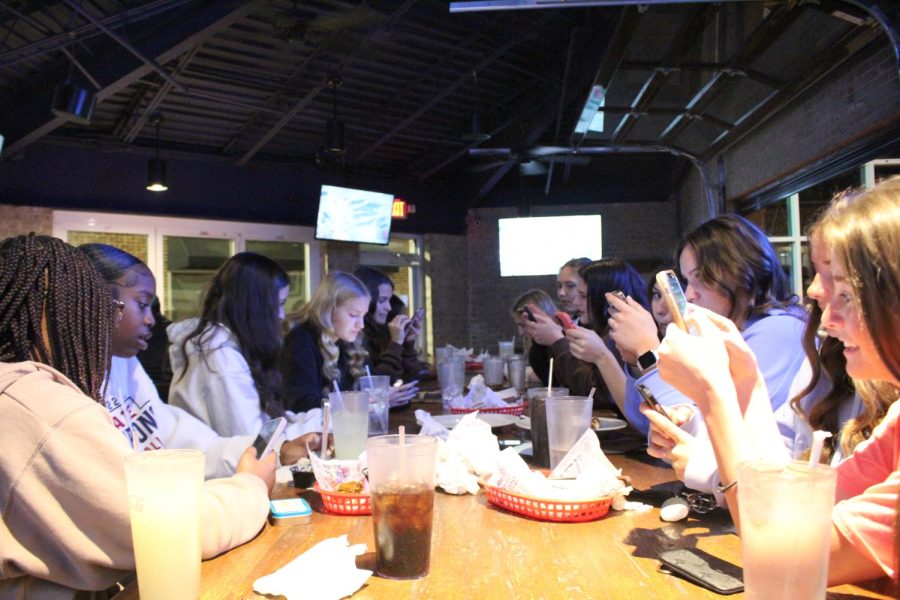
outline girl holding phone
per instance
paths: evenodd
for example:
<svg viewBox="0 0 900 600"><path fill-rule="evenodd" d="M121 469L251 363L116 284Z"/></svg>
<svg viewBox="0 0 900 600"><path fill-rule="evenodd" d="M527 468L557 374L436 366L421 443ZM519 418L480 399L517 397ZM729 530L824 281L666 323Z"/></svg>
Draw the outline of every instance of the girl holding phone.
<svg viewBox="0 0 900 600"><path fill-rule="evenodd" d="M169 404L183 409L208 425L221 436L254 435L273 417L284 416L289 421L285 433L290 439L321 430L321 411L294 412L285 409L282 400L283 389L278 364L282 341L281 322L284 318L284 304L289 292L287 272L270 258L245 251L229 258L215 274L204 297L201 316L172 324L168 329L171 361L174 375L169 394Z"/></svg>
<svg viewBox="0 0 900 600"><path fill-rule="evenodd" d="M836 501L832 514L828 586L886 575L896 578L897 560L894 537L900 481L900 403L900 315L886 299L900 297L900 179L895 178L877 185L845 206L825 216L822 232L831 248L833 291L821 319L828 335L842 342L847 372L857 383L866 382L859 390L863 395L879 394L869 402L891 402L885 419L875 428L870 438L857 446L853 454L837 467ZM694 337L671 329L659 351L661 376L694 400L704 416L723 482L736 482L736 464L755 457L754 448L777 448L778 434L767 395L764 375L757 366L758 357L745 343L736 325L714 313L699 311L689 316L700 334ZM724 494L735 522L739 524L741 515L734 485ZM683 432L651 414L655 428L676 440Z"/></svg>
<svg viewBox="0 0 900 600"><path fill-rule="evenodd" d="M0 528L0 562L5 566L0 580L0 597L75 598L77 590L103 591L136 569L123 460L135 451L113 423L102 399L114 330L131 317L125 300L113 297L109 286L84 253L56 238L28 235L0 241L0 380L0 422L15 432L15 443L6 443L0 465L0 496L5 499L4 527ZM268 510L268 493L274 483L274 457L259 462L250 448L241 455L234 476L205 482L202 498L202 557L209 558L252 539L264 525Z"/></svg>
<svg viewBox="0 0 900 600"><path fill-rule="evenodd" d="M372 267L365 266L357 269L354 274L366 287L370 296L370 303L365 317L364 342L372 367L372 373L376 375L388 375L392 381L402 379L407 381L418 380L429 377L431 369L429 364L419 360L416 343L423 326L424 311L421 307L411 316L400 312L389 321L388 317L391 311L391 299L394 293L394 284L385 273Z"/></svg>

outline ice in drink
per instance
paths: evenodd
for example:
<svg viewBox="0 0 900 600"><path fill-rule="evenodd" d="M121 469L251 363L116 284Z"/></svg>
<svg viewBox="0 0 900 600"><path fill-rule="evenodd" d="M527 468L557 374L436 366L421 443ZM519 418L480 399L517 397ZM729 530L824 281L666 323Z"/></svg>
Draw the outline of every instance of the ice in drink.
<svg viewBox="0 0 900 600"><path fill-rule="evenodd" d="M760 461L752 461L738 466L738 497L740 508L742 556L746 597L750 600L820 600L825 598L830 544L831 518L835 489L835 471L824 464L810 470L806 463L795 462L783 467Z"/></svg>
<svg viewBox="0 0 900 600"><path fill-rule="evenodd" d="M428 574L429 569L434 497L434 487L426 485L406 486L399 485L393 487L388 484L372 494L372 511L375 535L376 557L376 568L379 575L394 579L405 579L418 578Z"/></svg>
<svg viewBox="0 0 900 600"><path fill-rule="evenodd" d="M359 382L360 390L368 391L370 395L369 402L369 416L368 435L382 435L388 433L389 409L390 376L364 376L359 378Z"/></svg>

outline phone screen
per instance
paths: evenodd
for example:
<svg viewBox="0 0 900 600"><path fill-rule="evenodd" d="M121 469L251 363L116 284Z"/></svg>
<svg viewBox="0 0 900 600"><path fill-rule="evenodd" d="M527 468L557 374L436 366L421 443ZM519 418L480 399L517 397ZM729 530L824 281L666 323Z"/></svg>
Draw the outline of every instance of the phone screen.
<svg viewBox="0 0 900 600"><path fill-rule="evenodd" d="M657 285L666 301L675 324L683 330L687 330L684 320L684 316L687 309L687 301L680 282L675 272L671 270L667 270L658 272L656 277Z"/></svg>
<svg viewBox="0 0 900 600"><path fill-rule="evenodd" d="M276 435L280 434L283 429L286 422L282 416L271 420L265 423L260 431L253 444L257 454L257 458L261 458L265 455L267 450L271 450L271 442Z"/></svg>

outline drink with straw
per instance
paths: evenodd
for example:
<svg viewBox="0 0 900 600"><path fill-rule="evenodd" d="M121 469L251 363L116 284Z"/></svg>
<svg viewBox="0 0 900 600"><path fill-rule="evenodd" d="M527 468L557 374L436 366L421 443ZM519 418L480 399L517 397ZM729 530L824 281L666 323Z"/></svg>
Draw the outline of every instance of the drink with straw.
<svg viewBox="0 0 900 600"><path fill-rule="evenodd" d="M369 413L369 391L352 392L348 391L341 392L337 391L329 394L329 399L332 409L332 421L335 455L337 459L355 460L365 449L366 439L368 435Z"/></svg>
<svg viewBox="0 0 900 600"><path fill-rule="evenodd" d="M746 597L751 600L820 600L825 598L830 547L831 517L835 491L836 473L830 466L817 464L822 442L820 438L815 440L810 461L781 464L763 460L753 460L738 465L738 499L740 507L740 530Z"/></svg>

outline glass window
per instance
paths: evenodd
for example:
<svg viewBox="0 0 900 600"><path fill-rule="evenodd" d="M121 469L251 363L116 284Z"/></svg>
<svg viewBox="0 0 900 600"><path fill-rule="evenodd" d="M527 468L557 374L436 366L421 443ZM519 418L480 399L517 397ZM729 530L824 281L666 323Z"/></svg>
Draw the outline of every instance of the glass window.
<svg viewBox="0 0 900 600"><path fill-rule="evenodd" d="M125 251L142 260L145 264L149 264L148 257L148 235L142 234L121 233L101 231L79 231L69 230L67 234L67 242L74 246L90 243L101 243L113 246Z"/></svg>
<svg viewBox="0 0 900 600"><path fill-rule="evenodd" d="M849 188L855 188L861 186L860 171L857 167L828 180L805 189L799 192L800 229L799 234L804 234L810 224L814 222L823 208L828 205L834 196L838 193Z"/></svg>
<svg viewBox="0 0 900 600"><path fill-rule="evenodd" d="M290 291L285 306L285 310L287 314L295 313L302 305L308 301L308 284L307 267L308 245L303 243L272 241L265 241L247 240L245 246L246 250L267 256L281 265L288 273L290 281Z"/></svg>
<svg viewBox="0 0 900 600"><path fill-rule="evenodd" d="M788 203L787 199L771 204L761 208L745 216L771 237L784 236L790 235L790 229Z"/></svg>
<svg viewBox="0 0 900 600"><path fill-rule="evenodd" d="M232 240L173 236L163 236L163 263L164 271L162 295L164 311L169 319L176 321L199 315L203 292L215 272L233 253L233 244Z"/></svg>

